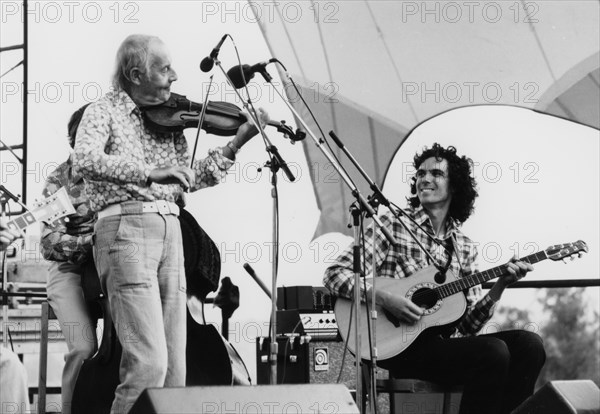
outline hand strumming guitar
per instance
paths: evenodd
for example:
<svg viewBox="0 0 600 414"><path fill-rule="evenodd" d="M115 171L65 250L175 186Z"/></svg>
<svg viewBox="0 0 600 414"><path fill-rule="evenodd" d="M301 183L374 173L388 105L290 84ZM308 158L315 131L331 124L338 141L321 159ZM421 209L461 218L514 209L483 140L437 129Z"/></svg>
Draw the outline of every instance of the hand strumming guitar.
<svg viewBox="0 0 600 414"><path fill-rule="evenodd" d="M418 322L423 314L423 309L404 297L400 296L384 290L377 290L377 303L401 321L405 323L412 324Z"/></svg>

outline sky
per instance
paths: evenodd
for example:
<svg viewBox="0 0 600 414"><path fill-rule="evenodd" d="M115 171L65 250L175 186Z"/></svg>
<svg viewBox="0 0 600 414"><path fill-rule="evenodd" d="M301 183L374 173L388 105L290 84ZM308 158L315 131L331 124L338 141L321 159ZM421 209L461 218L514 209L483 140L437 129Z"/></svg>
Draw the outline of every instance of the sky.
<svg viewBox="0 0 600 414"><path fill-rule="evenodd" d="M408 185L407 166L415 152L434 139L444 145L451 144L478 162L475 171L481 189L475 216L463 227L466 234L481 243L482 270L508 261L513 252L522 256L555 244L586 240L591 253L567 265L548 261L537 265L530 279L598 277L599 271L599 203L598 131L524 109L488 106L453 110L437 117L416 128L398 153L389 171L383 192L402 206ZM72 112L84 104L95 100L108 91L117 47L126 36L135 32L157 35L168 45L179 79L171 89L201 103L207 88L209 75L201 72L198 66L225 33L231 34L243 63L252 64L272 57L246 2L168 2L171 11L165 12L166 1L124 2L32 2L29 38L29 125L28 200L39 198L45 176L69 155L65 126ZM243 148L224 184L189 195L188 209L221 249L222 277L228 276L240 287L241 305L232 318L230 336L254 376L254 337L266 334L271 301L243 270L242 263L249 262L264 282L271 287L273 208L269 170L262 168L267 159L263 144L258 137ZM321 285L322 271L351 239L335 233L311 241L319 216L306 159L300 144L292 145L273 129L267 133L298 177L293 184L280 174L278 180L280 219L280 264L277 285ZM2 78L0 139L11 146L21 142L21 91L22 66ZM22 42L21 2L2 0L1 47ZM251 89L256 106L264 107L274 120L285 120L293 126L292 115L276 94L261 81ZM2 151L2 184L16 193L20 192L18 165L9 153ZM222 73L215 67L212 100L236 102L236 96L226 84ZM218 55L225 70L237 64L233 42L228 38ZM200 133L199 156L212 147L225 145L228 139ZM506 303L534 306L535 296L529 292L512 292ZM1 54L0 74L22 60L20 51ZM208 320L219 321L221 315L214 309L207 309ZM188 141L193 142L196 131L186 130ZM276 71L272 71L275 86L281 84ZM35 243L35 230L29 231L30 242Z"/></svg>

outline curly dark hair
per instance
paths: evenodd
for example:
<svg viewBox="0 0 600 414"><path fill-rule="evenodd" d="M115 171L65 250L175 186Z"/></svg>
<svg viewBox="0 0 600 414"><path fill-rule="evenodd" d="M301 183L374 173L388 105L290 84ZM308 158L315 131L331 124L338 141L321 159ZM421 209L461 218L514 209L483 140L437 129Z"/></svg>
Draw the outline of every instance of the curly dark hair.
<svg viewBox="0 0 600 414"><path fill-rule="evenodd" d="M413 164L414 168L418 169L421 164L428 158L434 157L438 160L447 159L448 166L449 182L452 195L452 199L449 210L449 216L462 224L468 219L474 210L474 202L478 194L476 187L476 181L472 175L473 163L471 159L464 156L461 157L457 155L455 147L451 146L445 148L435 142L433 147L429 149L426 146L422 153L414 155ZM420 201L417 196L416 183L416 176L413 176L410 183L412 197L408 198L410 205L414 208L420 206Z"/></svg>

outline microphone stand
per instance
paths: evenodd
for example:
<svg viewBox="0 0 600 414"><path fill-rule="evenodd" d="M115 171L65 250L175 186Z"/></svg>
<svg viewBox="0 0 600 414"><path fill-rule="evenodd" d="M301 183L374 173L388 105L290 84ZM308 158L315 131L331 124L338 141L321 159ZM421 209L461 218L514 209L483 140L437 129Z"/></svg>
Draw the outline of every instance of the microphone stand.
<svg viewBox="0 0 600 414"><path fill-rule="evenodd" d="M356 368L355 372L356 380L356 402L358 407L362 407L362 389L361 354L360 316L358 311L360 307L360 252L359 227L361 211L366 211L367 216L372 218L380 227L384 235L389 242L393 244L397 244L397 242L389 230L382 223L376 215L374 210L361 193L336 160L323 145L324 141L316 137L307 124L298 113L283 96L277 88L273 87L272 83L268 82L311 137L319 149L328 160L338 173L345 183L351 190L352 195L356 198L356 204L351 209L351 213L353 217L354 233L354 247L353 251L354 261L354 299L356 310L354 313L355 329ZM261 73L266 80L265 74Z"/></svg>
<svg viewBox="0 0 600 414"><path fill-rule="evenodd" d="M273 248L274 254L272 265L271 315L270 332L270 353L269 357L270 367L270 384L274 385L277 384L277 367L278 345L276 338L277 287L278 257L279 245L278 222L278 207L277 172L282 169L290 181L295 181L295 177L291 172L275 146L271 143L261 125L250 100L246 103L223 68L218 58L214 59L215 64L223 73L228 83L234 90L243 105L247 110L253 123L261 134L267 151L271 156L270 160L266 165L270 168L272 176L271 179L271 196L273 200L272 231Z"/></svg>
<svg viewBox="0 0 600 414"><path fill-rule="evenodd" d="M6 257L6 251L0 253L2 256L2 267L1 271L2 275L2 287L0 291L0 302L2 305L2 339L4 347L8 348L8 298L11 296L26 296L28 295L12 294L9 292L7 287L8 281L8 269ZM28 208L18 198L2 185L0 185L0 217L3 219L7 217L6 210L6 206L9 198L23 207L24 211L28 211Z"/></svg>
<svg viewBox="0 0 600 414"><path fill-rule="evenodd" d="M376 269L373 264L372 269L371 300L372 307L370 314L371 323L368 332L371 339L371 363L369 367L370 383L371 384L370 393L371 397L369 403L372 412L374 412L374 408L377 401L376 376L377 370L377 361L378 355L376 343L376 322L378 315L376 308ZM369 176L356 159L344 145L334 132L330 131L329 135L366 180L374 194L369 199L371 205L376 209L380 203L389 208L390 204L389 200L385 197L377 185ZM374 241L377 223L373 220L372 225L372 236ZM376 254L375 249L375 243L372 243L372 258L374 259Z"/></svg>
<svg viewBox="0 0 600 414"><path fill-rule="evenodd" d="M0 291L0 302L2 306L2 343L5 348L8 348L8 300L7 277L7 260L6 251L0 251L0 256L2 256L2 267L1 271L2 275L2 287ZM2 195L0 195L0 216L3 220L6 216L5 207L6 202Z"/></svg>

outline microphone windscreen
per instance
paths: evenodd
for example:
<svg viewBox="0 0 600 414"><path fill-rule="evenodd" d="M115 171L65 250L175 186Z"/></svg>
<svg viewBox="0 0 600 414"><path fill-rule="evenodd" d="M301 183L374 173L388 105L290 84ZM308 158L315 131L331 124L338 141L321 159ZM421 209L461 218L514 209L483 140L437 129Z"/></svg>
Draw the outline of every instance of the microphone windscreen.
<svg viewBox="0 0 600 414"><path fill-rule="evenodd" d="M208 72L212 69L214 65L214 61L213 59L209 57L205 57L201 62L200 65L200 69L204 72Z"/></svg>
<svg viewBox="0 0 600 414"><path fill-rule="evenodd" d="M231 68L227 73L227 75L230 79L234 87L237 89L244 87L250 79L254 78L254 73L252 73L250 66L246 64L242 65L237 65ZM243 75L241 74L243 70Z"/></svg>

